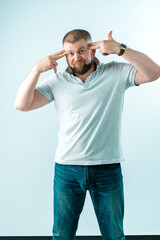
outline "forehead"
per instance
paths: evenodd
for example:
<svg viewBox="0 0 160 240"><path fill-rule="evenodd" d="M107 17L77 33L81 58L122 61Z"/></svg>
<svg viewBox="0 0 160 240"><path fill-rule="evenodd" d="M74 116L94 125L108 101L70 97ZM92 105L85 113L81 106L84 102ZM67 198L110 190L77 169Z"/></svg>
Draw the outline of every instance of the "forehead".
<svg viewBox="0 0 160 240"><path fill-rule="evenodd" d="M68 42L64 42L64 49L67 51L76 51L83 47L83 48L87 48L88 42L83 39L80 40L74 43L73 44Z"/></svg>

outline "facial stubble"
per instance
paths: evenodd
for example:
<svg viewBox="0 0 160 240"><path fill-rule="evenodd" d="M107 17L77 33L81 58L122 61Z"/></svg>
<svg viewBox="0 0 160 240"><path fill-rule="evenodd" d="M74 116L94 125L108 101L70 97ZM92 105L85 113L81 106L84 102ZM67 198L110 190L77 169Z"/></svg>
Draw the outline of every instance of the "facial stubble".
<svg viewBox="0 0 160 240"><path fill-rule="evenodd" d="M91 61L91 62L87 64L84 62L84 64L82 68L77 68L76 66L72 67L69 65L69 62L68 64L71 69L73 72L74 73L80 74L80 75L84 74L89 71L92 65L93 61L93 55Z"/></svg>
<svg viewBox="0 0 160 240"><path fill-rule="evenodd" d="M72 68L73 73L82 74L80 75L84 74L89 71L92 65L92 62L88 64L84 64L83 67L84 68L78 69L78 68L74 66L73 69L70 65L71 70Z"/></svg>

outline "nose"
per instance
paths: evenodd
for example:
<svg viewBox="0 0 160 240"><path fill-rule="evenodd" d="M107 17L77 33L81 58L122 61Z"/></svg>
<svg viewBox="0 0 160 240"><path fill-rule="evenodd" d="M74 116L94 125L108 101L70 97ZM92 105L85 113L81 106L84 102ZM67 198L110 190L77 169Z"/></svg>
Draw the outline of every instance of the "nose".
<svg viewBox="0 0 160 240"><path fill-rule="evenodd" d="M80 60L81 58L79 54L80 53L75 53L74 56L74 61L76 61L76 62Z"/></svg>

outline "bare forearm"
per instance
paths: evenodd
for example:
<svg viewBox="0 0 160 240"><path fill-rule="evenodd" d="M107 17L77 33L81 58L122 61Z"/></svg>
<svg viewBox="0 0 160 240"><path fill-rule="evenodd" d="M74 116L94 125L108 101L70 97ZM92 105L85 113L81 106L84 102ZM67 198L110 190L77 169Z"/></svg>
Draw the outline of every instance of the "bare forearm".
<svg viewBox="0 0 160 240"><path fill-rule="evenodd" d="M15 105L16 109L24 111L22 110L24 110L31 106L32 101L33 103L34 97L35 87L36 87L40 74L47 71L51 69L53 69L56 74L57 70L57 66L59 64L55 61L65 56L66 54L65 50L62 50L58 52L48 56L44 58L34 65L34 66L29 73L25 80L23 81L18 90L15 102Z"/></svg>
<svg viewBox="0 0 160 240"><path fill-rule="evenodd" d="M34 96L34 91L38 81L40 74L40 70L39 72L36 66L34 66L29 73L25 79L21 84L17 92L16 98L15 101L15 105L16 109L23 110L24 110L32 103Z"/></svg>
<svg viewBox="0 0 160 240"><path fill-rule="evenodd" d="M159 78L160 76L160 66L157 64L151 59L146 55L143 53L133 50L129 48L128 47L125 51L125 53L123 55L124 59L125 59L138 69L141 74L145 77L151 81L153 81Z"/></svg>
<svg viewBox="0 0 160 240"><path fill-rule="evenodd" d="M141 83L153 81L159 78L160 76L160 66L157 64L151 59L146 55L140 52L133 50L132 49L127 47L127 48L122 56L123 57L130 63L138 69L137 74L138 72L139 77L138 78L142 80L143 78L143 81L138 81ZM119 55L121 51L121 44L113 39L112 35L112 31L111 30L108 34L108 40L96 41L98 42L90 43L88 44L88 48L93 50L98 49L102 55L117 54Z"/></svg>

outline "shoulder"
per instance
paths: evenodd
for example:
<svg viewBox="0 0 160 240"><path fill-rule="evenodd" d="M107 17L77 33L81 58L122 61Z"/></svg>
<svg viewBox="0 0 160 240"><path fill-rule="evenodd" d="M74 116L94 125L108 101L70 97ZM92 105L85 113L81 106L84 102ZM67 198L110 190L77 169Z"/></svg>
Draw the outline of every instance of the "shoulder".
<svg viewBox="0 0 160 240"><path fill-rule="evenodd" d="M67 74L66 73L68 72L64 71L59 71L61 72L57 72L54 77L56 78L54 79L62 79L67 77Z"/></svg>
<svg viewBox="0 0 160 240"><path fill-rule="evenodd" d="M99 66L98 67L101 72L112 71L118 70L118 69L122 68L121 64L119 64L119 63L115 61L112 61L107 63L99 62Z"/></svg>
<svg viewBox="0 0 160 240"><path fill-rule="evenodd" d="M56 84L58 80L59 82L61 79L65 78L65 73L63 72L59 72L55 73L53 72L47 79L47 81L51 84Z"/></svg>
<svg viewBox="0 0 160 240"><path fill-rule="evenodd" d="M107 69L118 68L122 65L121 64L120 62L112 61L107 63L100 62L100 67L103 68Z"/></svg>
<svg viewBox="0 0 160 240"><path fill-rule="evenodd" d="M126 73L135 68L134 67L132 64L123 62L111 61L113 62L108 62L110 63L105 64L105 68L108 69L112 69L110 70L117 71L122 73Z"/></svg>

